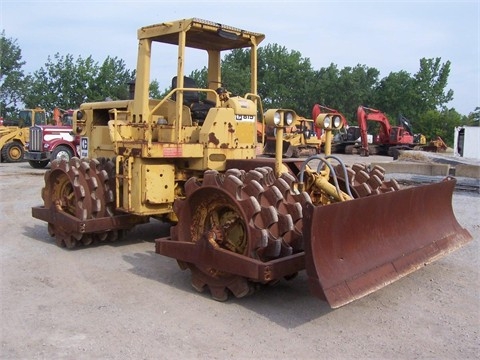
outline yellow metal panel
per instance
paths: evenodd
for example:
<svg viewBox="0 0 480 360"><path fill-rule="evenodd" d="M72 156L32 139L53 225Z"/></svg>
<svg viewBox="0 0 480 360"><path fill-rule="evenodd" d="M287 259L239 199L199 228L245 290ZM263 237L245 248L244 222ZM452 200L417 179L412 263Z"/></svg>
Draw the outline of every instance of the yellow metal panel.
<svg viewBox="0 0 480 360"><path fill-rule="evenodd" d="M251 100L239 97L232 97L227 100L226 107L233 109L236 116L241 116L239 115L245 116L244 120L248 120L252 115L254 118L256 115L256 107L253 101ZM246 117L247 116L251 116L250 117Z"/></svg>
<svg viewBox="0 0 480 360"><path fill-rule="evenodd" d="M201 143L205 144L209 147L213 146L226 148L227 147L231 147L235 142L236 120L235 122L234 110L230 108L211 108L202 127L199 139Z"/></svg>
<svg viewBox="0 0 480 360"><path fill-rule="evenodd" d="M114 157L114 148L110 136L110 131L108 126L93 126L91 132L89 142L90 142L89 151L89 157Z"/></svg>
<svg viewBox="0 0 480 360"><path fill-rule="evenodd" d="M183 132L184 136L184 139L185 143L199 143L199 139L200 129L202 129L198 126L192 126L190 127L185 127Z"/></svg>
<svg viewBox="0 0 480 360"><path fill-rule="evenodd" d="M112 142L119 141L126 141L133 140L132 134L131 132L131 128L125 120L118 120L115 122L114 120L110 120L108 123L110 137L110 141Z"/></svg>
<svg viewBox="0 0 480 360"><path fill-rule="evenodd" d="M177 124L177 115L176 111L175 104L173 101L168 104L168 108L167 121L169 125L173 125ZM181 126L187 126L192 125L191 117L191 113L190 109L186 106L182 104L181 122L182 120Z"/></svg>
<svg viewBox="0 0 480 360"><path fill-rule="evenodd" d="M236 134L238 141L239 147L244 147L244 145L251 145L256 146L256 122L252 121L237 122Z"/></svg>
<svg viewBox="0 0 480 360"><path fill-rule="evenodd" d="M175 139L175 129L173 125L162 125L164 126L159 126L157 130L157 136L158 142L163 143L173 143Z"/></svg>
<svg viewBox="0 0 480 360"><path fill-rule="evenodd" d="M158 204L171 203L174 201L175 169L174 165L166 164L142 164L142 178L144 179L143 194L143 201L147 204Z"/></svg>

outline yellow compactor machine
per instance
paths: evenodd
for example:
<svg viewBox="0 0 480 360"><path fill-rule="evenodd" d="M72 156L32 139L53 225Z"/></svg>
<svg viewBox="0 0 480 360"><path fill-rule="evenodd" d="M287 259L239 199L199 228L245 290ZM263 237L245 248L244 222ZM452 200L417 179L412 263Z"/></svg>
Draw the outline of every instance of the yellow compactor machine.
<svg viewBox="0 0 480 360"><path fill-rule="evenodd" d="M433 260L463 245L471 239L470 234L459 225L452 211L452 195L456 180L449 178L436 184L400 189L395 181L385 181L381 168L370 169L359 165L348 167L328 152L303 159L281 159L283 130L298 120L297 113L288 109L263 109L261 99L257 93L257 48L264 38L262 34L199 19L185 19L143 27L138 30L138 58L133 99L82 104L74 113L74 132L81 136L81 158L72 158L69 162L55 160L45 175L45 185L42 191L43 205L32 209L33 216L48 223L48 230L59 246L70 248L119 239L125 230L154 218L172 223L170 237L157 239L155 245L156 253L176 259L181 268L190 270L193 287L200 291L208 288L214 300L226 300L229 294L240 297L250 294L261 285L292 278L300 271L306 270L311 291L336 308L378 289ZM235 97L222 85L221 58L223 52L243 48L250 49L250 92ZM153 60L160 49L173 46L178 49L171 90L163 99L150 99L149 84L158 68ZM204 54L208 71L208 88L199 88L185 74L186 48ZM257 122L277 128L277 158L257 157ZM342 125L336 114L322 113L313 120L327 132Z"/></svg>

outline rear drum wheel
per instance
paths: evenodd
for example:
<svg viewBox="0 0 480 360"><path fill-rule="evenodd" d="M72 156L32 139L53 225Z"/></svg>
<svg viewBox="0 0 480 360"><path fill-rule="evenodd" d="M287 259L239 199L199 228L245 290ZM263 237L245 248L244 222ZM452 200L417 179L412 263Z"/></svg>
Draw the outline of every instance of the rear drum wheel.
<svg viewBox="0 0 480 360"><path fill-rule="evenodd" d="M87 193L88 188L85 176L81 169L81 160L77 158L73 158L69 161L62 160L53 161L51 165L51 169L45 173L45 186L42 190L42 196L45 208L56 207L81 220L85 220L91 217L92 213L92 204ZM51 236L55 236L57 245L61 247L74 248L77 242L82 240L83 234L79 233L70 233L59 224L52 224L50 223L48 227Z"/></svg>
<svg viewBox="0 0 480 360"><path fill-rule="evenodd" d="M79 159L75 157L68 161L64 159L52 161L51 169L45 173L45 187L41 190L45 208L56 207L81 220L85 220L99 217L112 216L114 212L114 198L111 186L112 181L104 168L108 161L98 160ZM57 245L62 247L73 248L80 242L85 246L99 241L120 239L123 230L115 230L91 234L83 233L70 233L59 224L50 224L48 228L51 236L55 236Z"/></svg>

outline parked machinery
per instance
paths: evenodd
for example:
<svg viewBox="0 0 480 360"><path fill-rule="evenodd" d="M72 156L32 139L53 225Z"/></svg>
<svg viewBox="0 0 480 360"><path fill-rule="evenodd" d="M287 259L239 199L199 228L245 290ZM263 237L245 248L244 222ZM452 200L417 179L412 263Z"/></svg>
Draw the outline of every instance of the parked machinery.
<svg viewBox="0 0 480 360"><path fill-rule="evenodd" d="M18 162L24 160L24 148L29 140L29 127L35 125L45 125L47 122L45 110L38 108L33 109L25 109L20 111L17 119L13 120L4 120L0 129L0 158L2 162Z"/></svg>
<svg viewBox="0 0 480 360"><path fill-rule="evenodd" d="M32 208L33 216L47 222L49 232L60 246L72 248L79 244L116 240L124 231L153 218L172 222L171 237L155 240L156 253L175 258L182 269L191 269L193 287L199 291L208 288L215 299L224 301L230 292L238 298L247 295L261 285L292 278L306 268L312 292L337 307L374 291L469 241L471 236L455 219L451 204L455 180L449 178L439 183L400 190L395 181L384 181L382 168L348 167L333 156L316 155L303 160L281 158L283 130L299 119L295 112L287 109L271 109L264 111L257 90L257 47L264 38L262 34L199 19L185 19L144 27L138 30L139 47L134 98L130 100L87 103L74 112L74 130L80 137L82 159L55 160L46 174L42 196L44 205ZM247 47L250 51L250 91L244 96L225 96L226 92L215 87L222 83L220 68L222 52ZM176 84L163 99L150 99L148 91L153 48L162 44L176 45L178 49ZM208 88L196 88L194 84L187 86L184 72L185 48L207 51ZM276 158L256 157L257 121L276 128ZM327 113L317 116L314 123L329 131L342 125L337 116Z"/></svg>
<svg viewBox="0 0 480 360"><path fill-rule="evenodd" d="M297 117L294 123L286 128L283 134L282 151L283 157L288 158L306 157L318 154L320 153L321 145L321 141L315 131L314 120L301 117ZM263 155L276 156L276 127L272 126L267 126L265 130L265 145L263 149Z"/></svg>
<svg viewBox="0 0 480 360"><path fill-rule="evenodd" d="M48 163L56 159L64 159L69 160L75 156L79 156L78 148L79 148L78 138L73 133L72 122L73 110L63 110L60 116L60 109L55 108L54 113L54 125L50 124L39 124L32 126L29 130L29 140L26 146L26 151L24 157L29 163L31 167L40 169L46 167Z"/></svg>
<svg viewBox="0 0 480 360"><path fill-rule="evenodd" d="M416 145L425 144L425 137L419 134L415 136L412 131L408 120L403 117L400 118L398 126L392 126L384 113L379 110L361 106L357 108L357 119L361 134L361 147L359 151L361 156L367 156L377 154L384 155L397 156L399 150L412 150ZM367 135L367 121L374 121L380 123L380 129L377 141L370 145L368 144Z"/></svg>
<svg viewBox="0 0 480 360"><path fill-rule="evenodd" d="M330 108L324 105L315 104L312 109L312 117L315 119L321 114L329 113L339 115L343 125L337 130L332 138L330 147L332 153L339 153L356 154L357 145L360 141L360 127L349 125L347 119L342 113L335 109ZM325 134L322 134L322 128L316 127L317 136L322 139L322 147L325 148Z"/></svg>

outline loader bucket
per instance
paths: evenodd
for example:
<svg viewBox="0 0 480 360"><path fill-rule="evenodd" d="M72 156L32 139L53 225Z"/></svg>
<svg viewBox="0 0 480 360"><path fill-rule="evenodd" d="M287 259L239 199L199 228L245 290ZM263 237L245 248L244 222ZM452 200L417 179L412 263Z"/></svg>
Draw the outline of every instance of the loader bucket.
<svg viewBox="0 0 480 360"><path fill-rule="evenodd" d="M468 231L461 227L453 214L452 199L455 182L454 178L446 180L432 185L425 185L324 206L307 205L304 216L305 244L305 264L311 292L329 303L332 308L336 308L367 295L383 287L462 246L472 239Z"/></svg>
<svg viewBox="0 0 480 360"><path fill-rule="evenodd" d="M265 148L264 146L263 154L271 156L275 156L276 152L276 147L275 140L267 139L265 143ZM292 145L287 141L283 141L282 148L282 156L286 158L289 158L293 156L295 147Z"/></svg>

